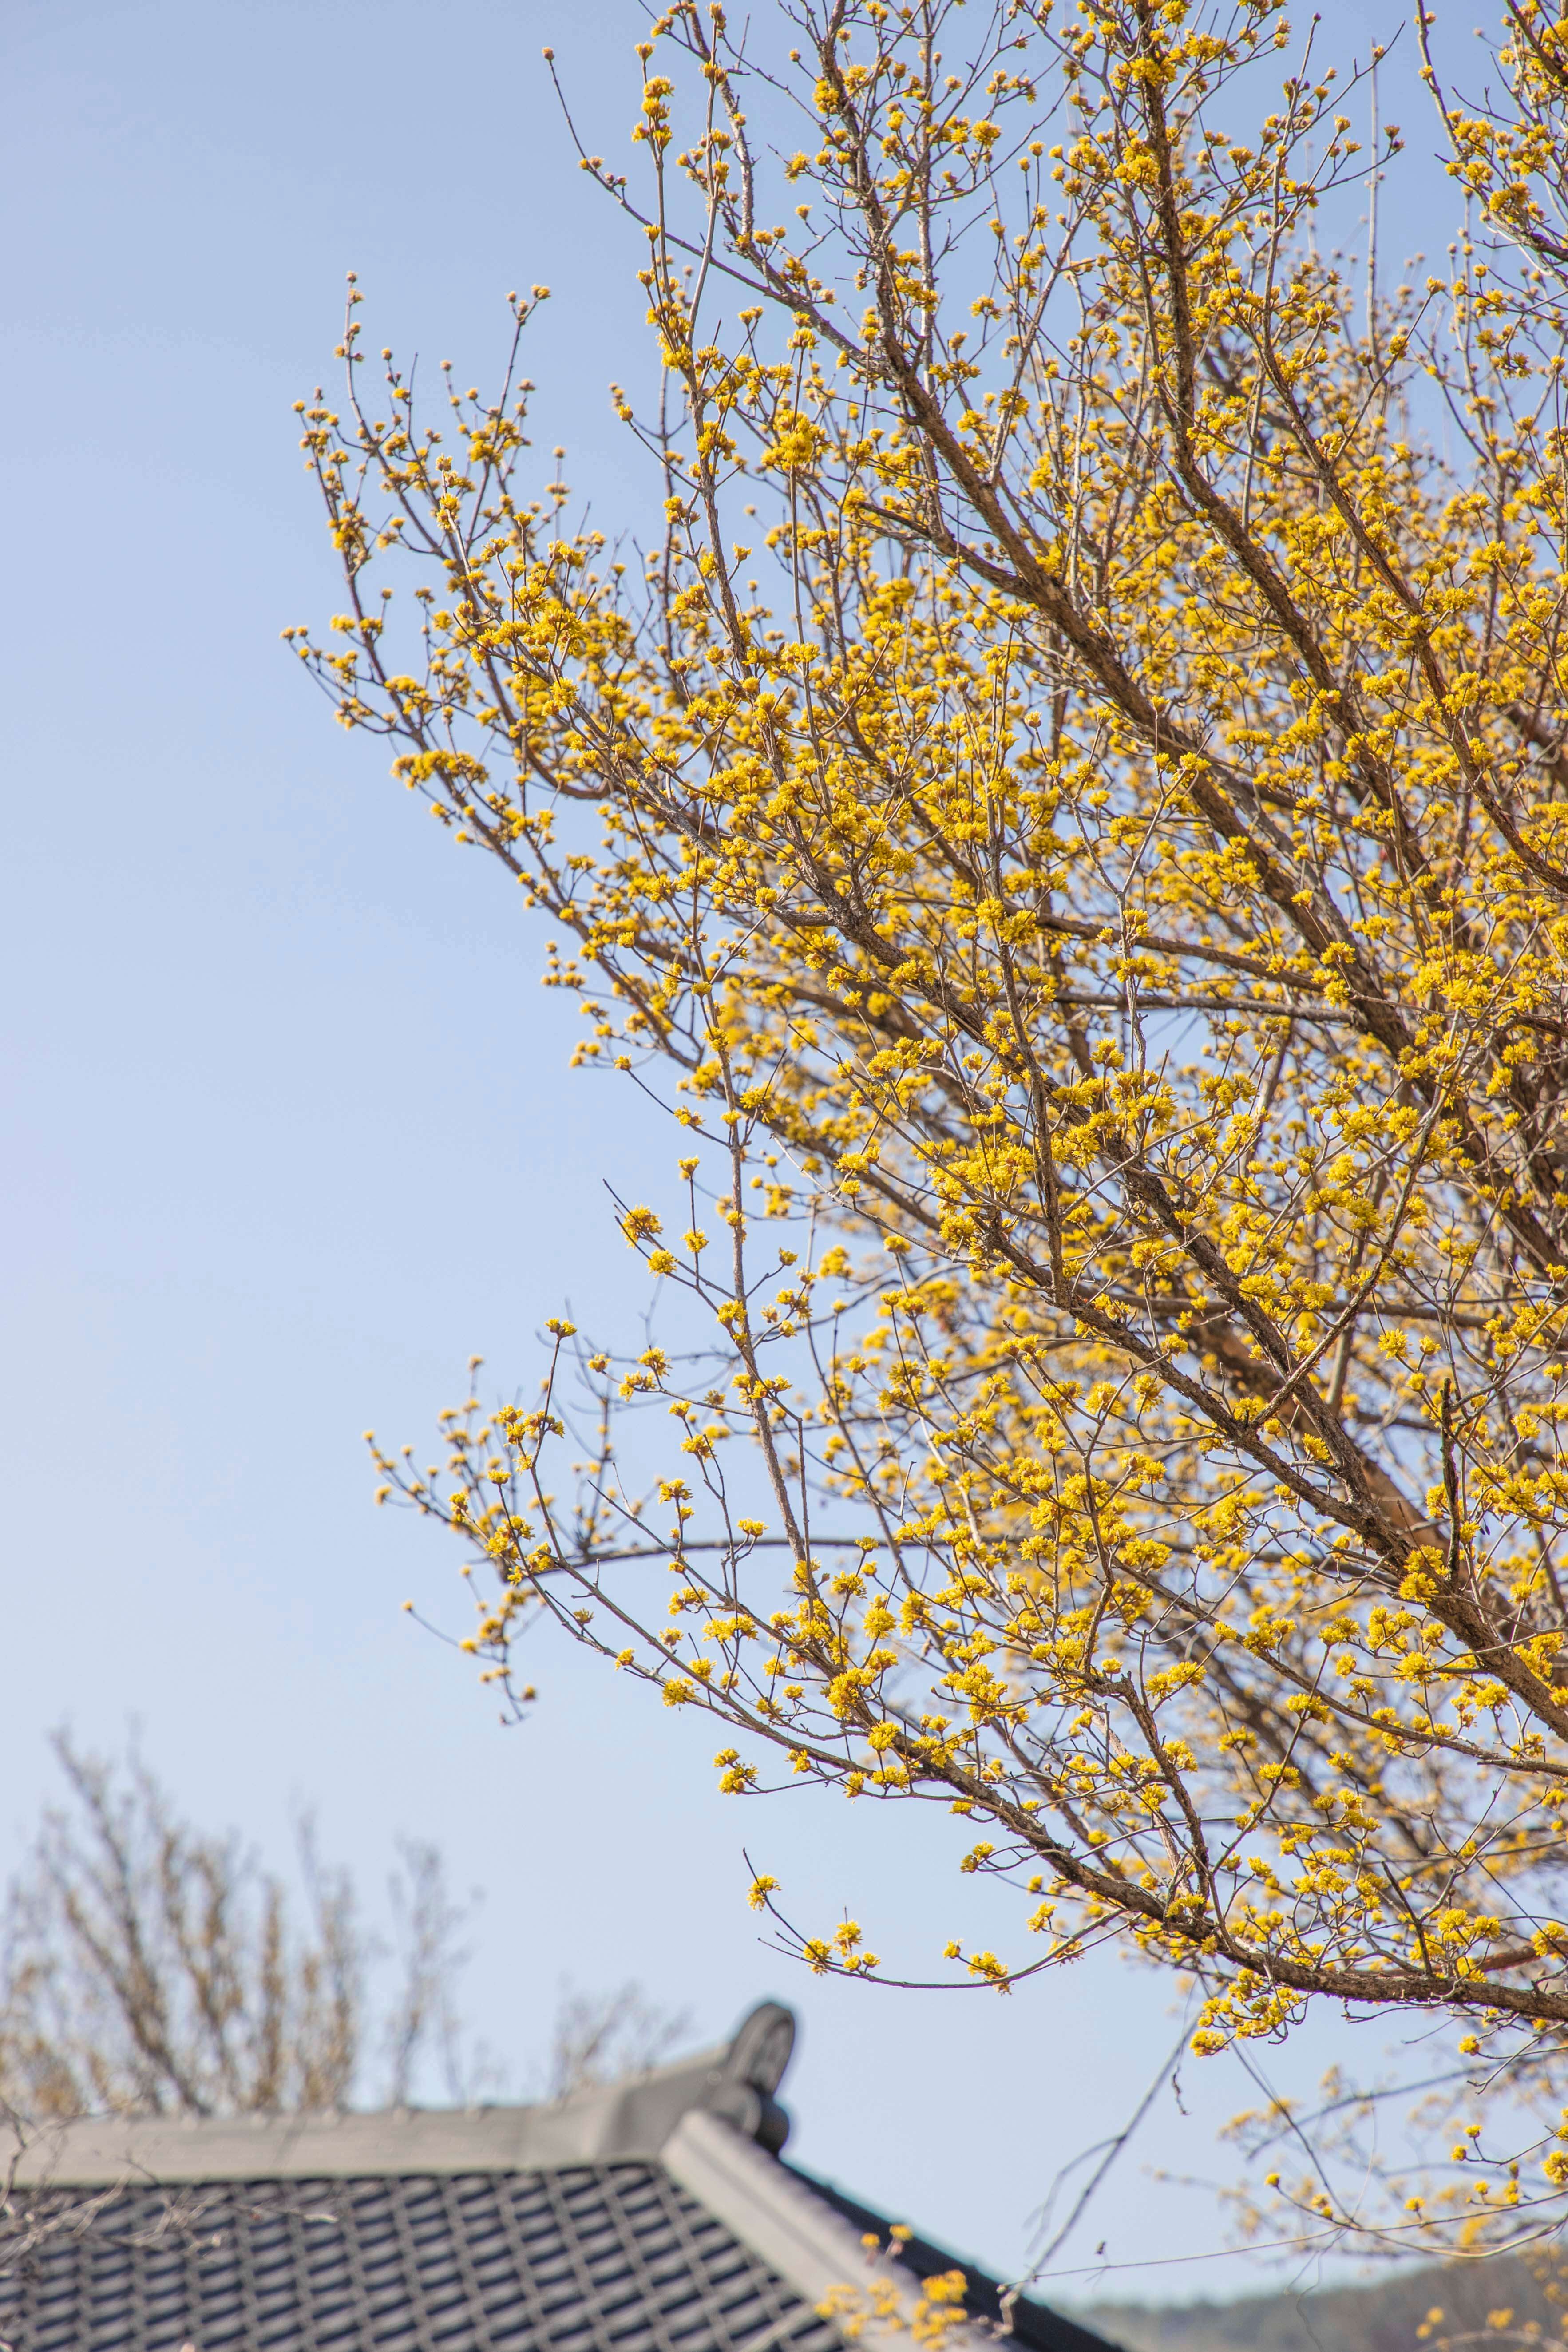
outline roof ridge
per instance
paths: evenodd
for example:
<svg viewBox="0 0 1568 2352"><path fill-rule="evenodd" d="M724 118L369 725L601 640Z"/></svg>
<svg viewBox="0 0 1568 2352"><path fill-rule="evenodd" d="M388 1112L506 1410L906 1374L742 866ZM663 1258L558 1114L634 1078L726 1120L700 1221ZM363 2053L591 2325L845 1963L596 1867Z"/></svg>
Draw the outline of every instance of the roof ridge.
<svg viewBox="0 0 1568 2352"><path fill-rule="evenodd" d="M17 2185L87 2186L137 2179L163 2181L321 2179L552 2169L579 2164L656 2159L682 2116L697 2106L721 2116L742 2135L777 2153L788 2134L788 2117L772 2096L794 2046L795 2019L784 2005L768 2000L751 2011L729 2042L635 2077L550 2104L247 2114L235 2116L99 2116L37 2127L16 2168Z"/></svg>

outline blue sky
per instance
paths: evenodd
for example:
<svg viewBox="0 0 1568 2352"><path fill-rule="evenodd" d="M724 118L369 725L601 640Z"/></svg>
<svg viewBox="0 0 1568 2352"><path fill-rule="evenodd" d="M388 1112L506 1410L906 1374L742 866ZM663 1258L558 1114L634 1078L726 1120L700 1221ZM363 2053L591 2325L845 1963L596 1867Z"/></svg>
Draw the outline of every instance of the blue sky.
<svg viewBox="0 0 1568 2352"><path fill-rule="evenodd" d="M603 1186L651 1190L675 1147L610 1081L567 1072L569 1010L537 985L541 945L499 875L463 858L329 717L279 640L282 626L333 610L333 577L289 407L331 364L347 268L361 273L367 342L446 358L482 384L504 350L507 289L542 279L555 289L532 355L542 452L558 437L599 522L637 514L648 492L604 390L637 364L636 252L574 170L538 54L552 40L595 144L613 152L636 104L632 0L10 0L0 30L5 84L5 672L4 1388L6 1484L0 1867L9 1865L51 1787L47 1729L111 1747L139 1720L148 1755L194 1815L283 1849L293 1803L316 1801L325 1844L376 1884L397 1831L439 1839L459 1885L484 1889L467 2006L520 2078L542 2049L561 1979L599 1989L632 1976L715 2037L763 1992L795 2002L806 2030L790 2089L801 2161L1009 2268L1057 2166L1127 2116L1174 2035L1167 1988L1110 1959L1048 1979L1016 1995L900 1996L814 1980L758 1944L742 1842L816 1923L852 1907L879 1948L927 1965L975 1899L940 1827L813 1800L744 1811L713 1794L705 1737L564 1654L540 1654L543 1705L527 1730L503 1733L469 1673L408 1624L400 1600L457 1622L452 1548L372 1507L360 1430L423 1439L477 1349L505 1385L532 1377L538 1328L564 1301L602 1329L641 1308ZM1107 2242L1110 2291L1166 2295L1255 2284L1204 2191L1157 2183L1149 2168L1224 2174L1211 2126L1253 2090L1222 2061L1186 2069L1087 2220L1078 2258ZM1397 17L1337 4L1322 37L1340 55L1390 35ZM1433 144L1405 70L1391 68L1384 104ZM1341 2046L1328 2024L1280 2068L1310 2074ZM964 1929L1001 1944L1010 1922L1000 1906ZM1388 236L1417 224L1423 165Z"/></svg>

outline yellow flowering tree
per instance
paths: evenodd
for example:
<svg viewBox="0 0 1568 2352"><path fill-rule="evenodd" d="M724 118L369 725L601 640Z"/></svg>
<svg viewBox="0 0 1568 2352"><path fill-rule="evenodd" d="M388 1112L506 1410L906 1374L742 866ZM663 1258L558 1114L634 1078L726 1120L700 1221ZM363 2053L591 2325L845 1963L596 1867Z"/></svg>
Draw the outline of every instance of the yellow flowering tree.
<svg viewBox="0 0 1568 2352"><path fill-rule="evenodd" d="M674 6L647 40L635 171L583 167L647 236L643 283L663 390L653 414L615 394L664 505L662 541L646 560L569 520L565 483L525 485L527 383L448 396L434 430L390 352L374 400L351 289L345 402L301 404L348 589L335 646L289 633L346 724L388 737L397 774L457 838L504 866L557 931L545 978L583 999L581 1053L661 1098L686 1131L680 1208L624 1203L625 1237L713 1336L700 1359L590 1357L564 1324L539 1410L450 1414L447 1477L378 1451L385 1484L458 1531L479 1568L478 1654L510 1690L513 1638L539 1608L669 1704L714 1717L726 1790L803 1775L866 1803L935 1800L976 1833L963 1867L1018 1886L1020 1952L948 1950L958 1975L1002 1985L1112 1934L1201 1984L1200 2051L1284 2030L1313 1997L1457 2020L1467 2049L1516 2082L1568 2028L1568 1661L1563 1587L1568 1399L1568 696L1563 680L1563 27L1523 0L1501 58L1508 107L1473 120L1428 70L1478 227L1440 280L1366 295L1315 253L1311 217L1397 163L1395 132L1371 157L1269 0L1208 14L1184 0L999 1L802 0L773 12L777 46L748 57L718 6ZM576 1381L601 1398L667 1404L682 1457L647 1501L621 1484L607 1435L570 1507L553 1498ZM1466 2226L1526 2227L1568 2171L1554 2145L1492 2175L1469 2138ZM776 1914L816 1968L878 1973L855 1926L816 1937Z"/></svg>

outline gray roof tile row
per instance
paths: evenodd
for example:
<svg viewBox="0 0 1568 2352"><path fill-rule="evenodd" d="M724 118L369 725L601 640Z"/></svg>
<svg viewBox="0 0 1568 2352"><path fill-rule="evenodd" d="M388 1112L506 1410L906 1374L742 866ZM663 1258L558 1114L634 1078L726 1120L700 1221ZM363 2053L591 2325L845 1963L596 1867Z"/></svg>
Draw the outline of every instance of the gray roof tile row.
<svg viewBox="0 0 1568 2352"><path fill-rule="evenodd" d="M526 2174L227 2183L191 2197L147 2182L129 2187L96 2212L86 2233L47 2240L0 2282L0 2339L23 2352L828 2352L837 2335L657 2165L630 2163Z"/></svg>

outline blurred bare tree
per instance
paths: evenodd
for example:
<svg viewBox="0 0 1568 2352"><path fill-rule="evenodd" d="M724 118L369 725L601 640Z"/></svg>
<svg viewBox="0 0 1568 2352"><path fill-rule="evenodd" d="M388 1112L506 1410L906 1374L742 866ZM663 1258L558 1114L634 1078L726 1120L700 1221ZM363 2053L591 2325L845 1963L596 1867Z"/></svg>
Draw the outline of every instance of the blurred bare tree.
<svg viewBox="0 0 1568 2352"><path fill-rule="evenodd" d="M148 1766L135 1754L121 1767L85 1754L62 1734L54 1742L68 1787L68 1803L49 1810L6 1899L0 1950L0 2101L35 2122L92 2111L213 2114L345 2106L374 2053L382 2058L386 2096L405 2102L421 2056L434 2046L454 2097L470 2092L451 1996L466 1956L456 1944L467 1913L449 1899L441 1855L434 1847L405 1841L391 1891L401 1981L390 2002L372 2003L371 1979L386 1948L363 1924L358 1892L347 1869L323 1863L310 1817L299 1823L300 1900L233 1834L208 1835L181 1819Z"/></svg>
<svg viewBox="0 0 1568 2352"><path fill-rule="evenodd" d="M438 1848L404 1839L388 1886L391 1942L367 1927L352 1873L321 1858L311 1817L300 1818L295 1892L232 1832L214 1836L189 1824L138 1753L117 1764L85 1753L62 1733L53 1742L66 1782L66 1801L47 1811L0 1914L0 2121L17 2140L70 2116L92 2112L220 2114L406 2104L433 2072L454 2103L505 2088L500 2069L465 2033L455 2000L473 1904L454 1900ZM599 1995L564 1985L552 2029L543 2094L553 2099L648 2071L689 2035L689 2017L658 2009L630 1981ZM380 1991L387 1961L395 1979Z"/></svg>

